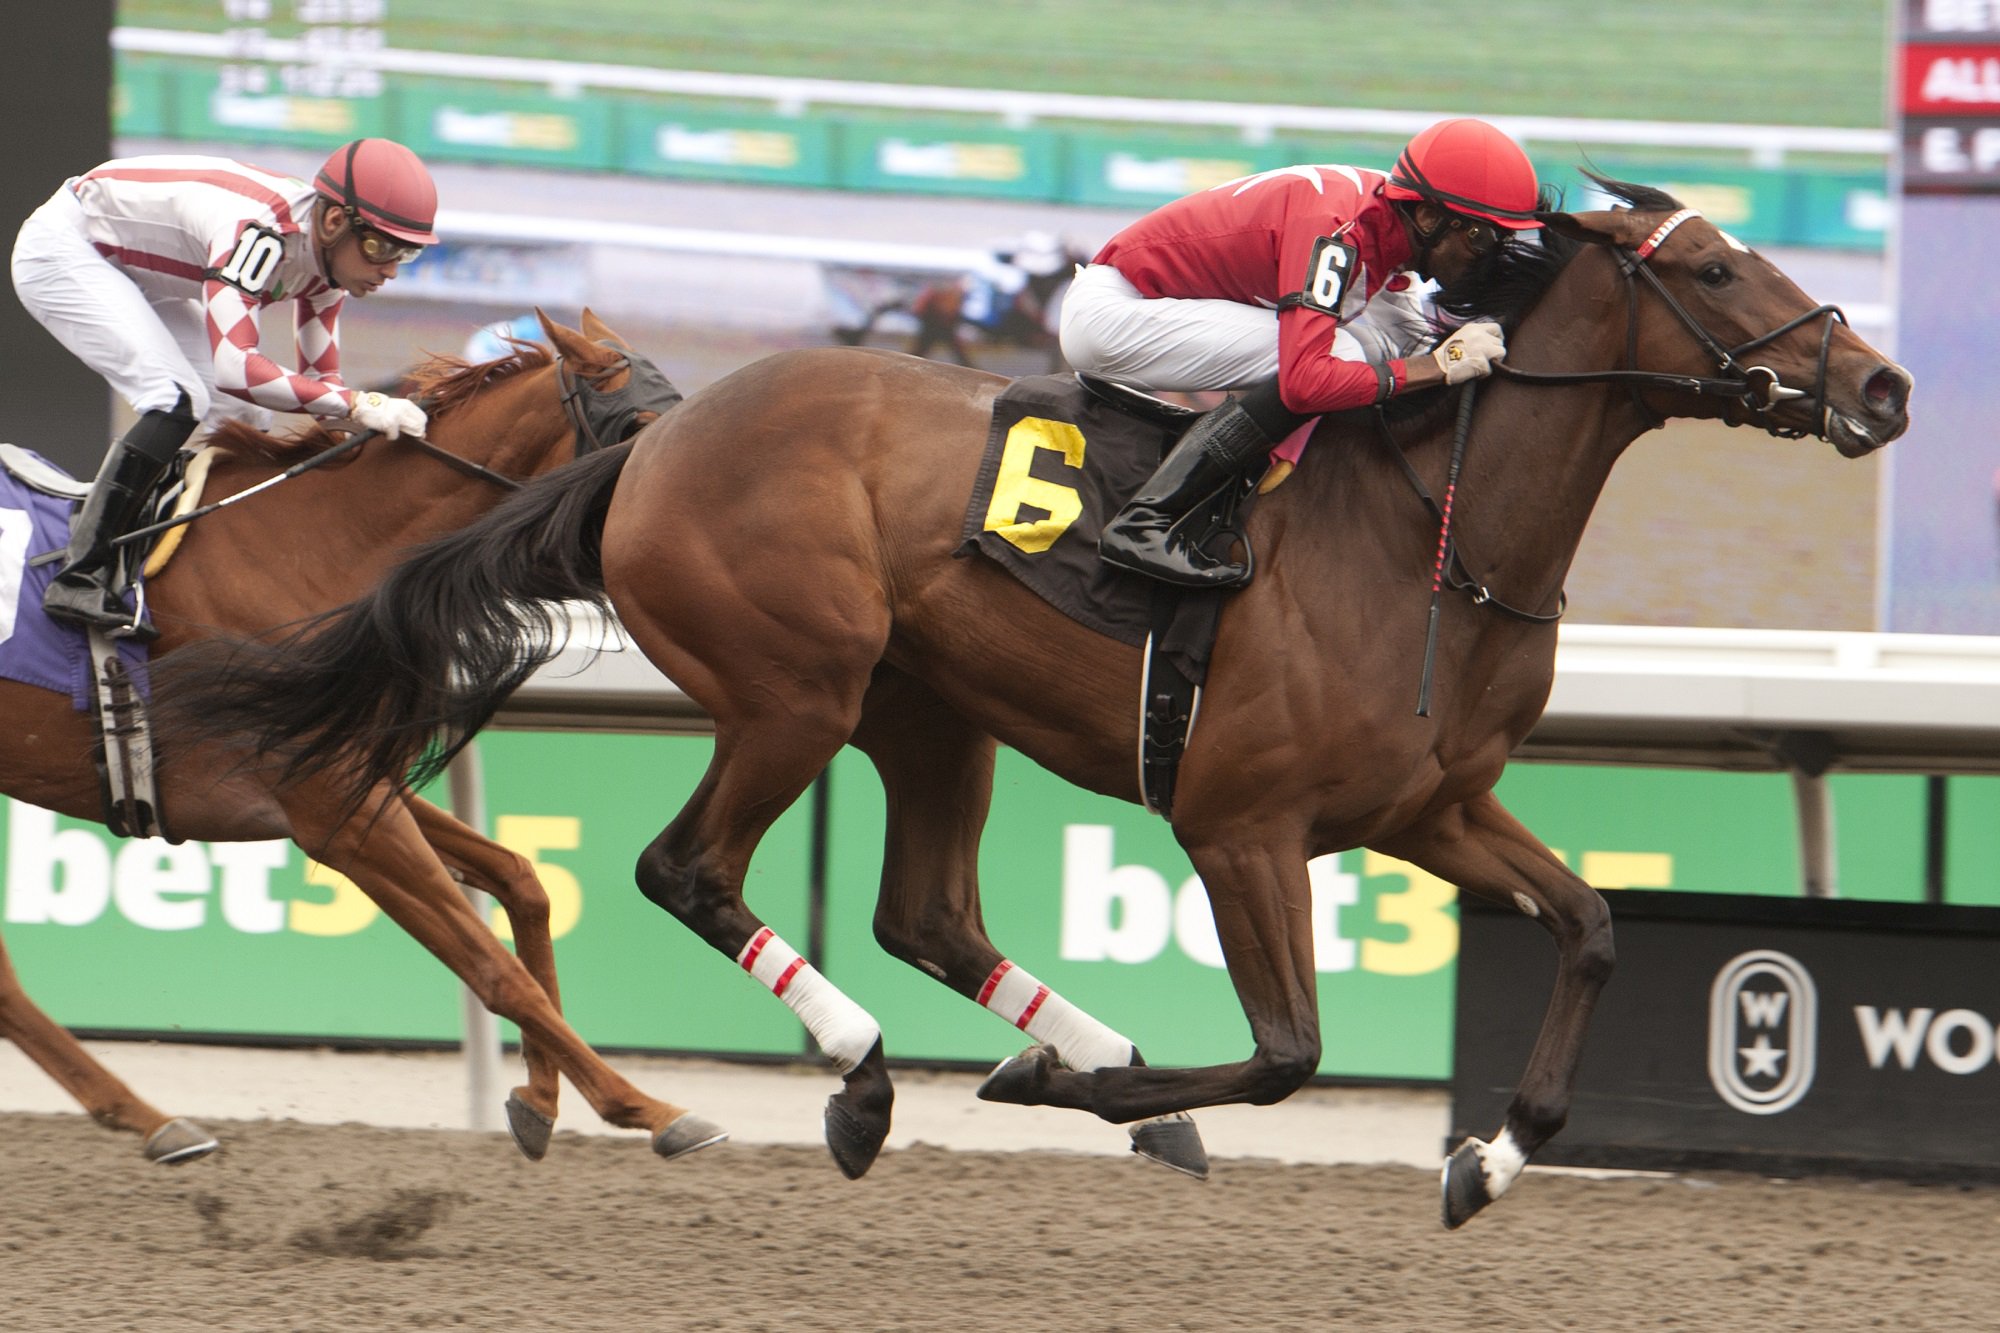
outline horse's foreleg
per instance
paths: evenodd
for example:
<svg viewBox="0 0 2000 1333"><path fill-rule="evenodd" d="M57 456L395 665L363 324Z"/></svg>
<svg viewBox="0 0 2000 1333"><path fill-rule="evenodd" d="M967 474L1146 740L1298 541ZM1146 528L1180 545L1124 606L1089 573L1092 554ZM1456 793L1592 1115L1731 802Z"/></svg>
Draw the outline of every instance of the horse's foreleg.
<svg viewBox="0 0 2000 1333"><path fill-rule="evenodd" d="M549 1053L561 1071L608 1124L650 1132L655 1152L671 1158L727 1137L713 1125L675 1105L647 1096L608 1066L563 1019L552 997L513 953L506 949L466 900L404 806L375 789L355 814L338 794L315 782L288 790L280 798L299 844L323 863L345 875L414 939L448 966L493 1013L517 1023L525 1037ZM537 1158L546 1150L554 1107L529 1103L519 1089L508 1105L510 1127L524 1153Z"/></svg>
<svg viewBox="0 0 2000 1333"><path fill-rule="evenodd" d="M412 796L404 798L424 838L447 866L459 872L468 886L490 893L506 912L515 943L515 953L560 1013L560 998L550 927L550 907L546 891L526 859L478 833L432 803ZM540 1044L524 1033L521 1052L528 1071L528 1084L514 1094L552 1122L559 1099L559 1070Z"/></svg>
<svg viewBox="0 0 2000 1333"><path fill-rule="evenodd" d="M634 874L643 895L735 962L794 1011L843 1078L843 1089L828 1100L823 1123L830 1153L849 1180L860 1177L874 1162L888 1134L893 1097L878 1023L749 910L741 889L752 851L773 820L796 800L845 739L845 726L815 726L815 718L798 717L781 724L742 729L718 727L715 754L707 774L679 815L642 853Z"/></svg>
<svg viewBox="0 0 2000 1333"><path fill-rule="evenodd" d="M1158 1068L1136 1065L1079 1072L1060 1069L1042 1048L1000 1065L982 1087L980 1095L991 1100L1076 1107L1120 1123L1225 1102L1275 1103L1294 1092L1316 1071L1320 1053L1315 974L1310 929L1310 892L1304 852L1285 838L1234 840L1227 846L1189 846L1188 851L1207 888L1226 963L1256 1044L1248 1061L1196 1068Z"/></svg>
<svg viewBox="0 0 2000 1333"><path fill-rule="evenodd" d="M1558 950L1555 982L1531 1056L1502 1128L1491 1143L1469 1138L1448 1160L1443 1171L1443 1215L1446 1226L1457 1227L1507 1190L1534 1153L1563 1127L1569 1111L1589 1019L1597 997L1612 971L1615 956L1609 910L1603 898L1512 817L1489 791L1404 831L1375 849L1410 862L1462 889L1511 906L1540 922L1554 938Z"/></svg>
<svg viewBox="0 0 2000 1333"><path fill-rule="evenodd" d="M976 870L979 840L990 804L995 743L948 708L926 685L887 669L878 672L852 743L871 757L884 784L888 814L883 874L873 928L878 942L891 955L934 978L1051 1048L1063 1067L1077 1071L1143 1063L1131 1041L1066 1000L999 952L984 929ZM1209 1161L1192 1118L1182 1113L1129 1125L1134 1152L1189 1175L1206 1177Z"/></svg>
<svg viewBox="0 0 2000 1333"><path fill-rule="evenodd" d="M206 1155L219 1145L213 1137L194 1123L167 1115L136 1095L130 1088L96 1061L74 1036L43 1012L23 990L4 947L0 942L0 1036L10 1040L81 1105L101 1126L142 1135L144 1155L151 1161L174 1165Z"/></svg>

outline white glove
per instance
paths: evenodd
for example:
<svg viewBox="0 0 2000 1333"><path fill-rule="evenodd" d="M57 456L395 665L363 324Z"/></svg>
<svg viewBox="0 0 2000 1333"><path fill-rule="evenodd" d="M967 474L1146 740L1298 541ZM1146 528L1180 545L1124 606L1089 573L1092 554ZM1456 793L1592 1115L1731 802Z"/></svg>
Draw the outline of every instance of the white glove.
<svg viewBox="0 0 2000 1333"><path fill-rule="evenodd" d="M349 413L350 419L364 428L374 430L391 439L397 438L404 433L423 438L427 429L426 413L412 400L389 397L379 392L367 391L356 394Z"/></svg>
<svg viewBox="0 0 2000 1333"><path fill-rule="evenodd" d="M1433 358L1444 373L1447 385L1453 385L1491 374L1491 364L1505 359L1506 350L1503 335L1498 324L1488 320L1480 320L1468 324L1451 335L1432 352Z"/></svg>

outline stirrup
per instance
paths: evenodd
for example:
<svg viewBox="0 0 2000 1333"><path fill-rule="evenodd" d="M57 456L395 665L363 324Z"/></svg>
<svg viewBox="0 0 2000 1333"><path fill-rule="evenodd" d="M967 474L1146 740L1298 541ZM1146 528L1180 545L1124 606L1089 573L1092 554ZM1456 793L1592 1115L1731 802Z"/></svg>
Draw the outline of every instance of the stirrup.
<svg viewBox="0 0 2000 1333"><path fill-rule="evenodd" d="M52 581L43 597L43 611L54 622L84 630L99 629L111 637L147 643L157 639L160 633L146 615L142 592L136 599L134 608L127 610L119 599L114 598L108 585L93 580L82 586ZM87 594L74 599L66 595L71 593Z"/></svg>

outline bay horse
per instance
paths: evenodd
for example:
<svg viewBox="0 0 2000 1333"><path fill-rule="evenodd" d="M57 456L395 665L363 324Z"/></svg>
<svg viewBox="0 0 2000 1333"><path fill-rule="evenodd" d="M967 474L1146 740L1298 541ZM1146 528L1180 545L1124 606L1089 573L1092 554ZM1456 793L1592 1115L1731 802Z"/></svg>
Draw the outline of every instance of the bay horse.
<svg viewBox="0 0 2000 1333"><path fill-rule="evenodd" d="M431 412L427 444L371 438L349 456L188 524L178 551L145 588L164 654L207 636L267 633L353 599L417 541L468 523L522 481L628 432L679 399L660 373L586 310L581 332L543 320L552 348L523 346L512 357L479 365L439 357L416 371L411 390ZM530 1079L508 1099L509 1128L528 1157L544 1155L563 1073L610 1123L651 1132L656 1149L669 1156L716 1140L715 1128L641 1092L609 1068L562 1020L548 923L548 898L526 861L405 790L372 821L346 818L344 798L325 782L276 791L218 748L169 757L158 773L162 817L174 837L224 841L290 838L316 860L344 875L446 965L493 1011L519 1024ZM103 1125L141 1134L148 1159L171 1163L199 1157L217 1145L203 1129L155 1108L107 1070L28 997L0 947L0 1035L13 1041ZM103 822L89 720L63 693L0 680L0 792L64 814ZM225 446L208 474L207 497L227 497L272 478L298 457L335 444L319 426L279 439L232 422L210 437ZM519 957L507 950L465 899L453 875L497 898L511 921Z"/></svg>
<svg viewBox="0 0 2000 1333"><path fill-rule="evenodd" d="M1084 789L1139 801L1140 651L1071 621L985 558L954 558L1001 378L892 353L840 348L778 354L714 383L620 449L572 463L409 559L357 605L282 646L214 646L178 680L188 720L249 736L296 781L342 775L354 793L392 783L437 735L461 745L556 647L561 599L608 604L646 655L715 719L714 759L691 798L637 861L640 891L793 1005L843 1076L825 1124L830 1149L849 1176L865 1170L887 1131L892 1096L878 1025L764 926L741 896L747 863L762 834L847 743L869 754L887 790L887 840L874 931L887 950L1024 1028L1038 1045L998 1066L980 1090L991 1101L1079 1108L1120 1124L1219 1103L1280 1101L1315 1073L1320 1053L1307 864L1312 858L1365 845L1536 919L1556 943L1556 981L1529 1062L1498 1134L1462 1143L1442 1165L1443 1221L1455 1228L1502 1194L1567 1117L1589 1016L1615 961L1607 902L1500 806L1494 783L1545 707L1553 678L1562 584L1598 495L1625 447L1670 416L1709 417L1827 441L1844 457L1866 456L1905 430L1910 378L1759 255L1657 189L1600 180L1622 207L1543 214L1542 243L1511 246L1454 309L1496 315L1510 328L1508 372L1469 388L1324 420L1294 477L1257 502L1247 527L1261 573L1228 603L1172 804L1172 828L1206 886L1228 970L1255 1042L1247 1060L1199 1068L1159 1068L1004 959L981 924L976 852L990 797L996 739ZM1427 649L1426 607L1453 593Z"/></svg>

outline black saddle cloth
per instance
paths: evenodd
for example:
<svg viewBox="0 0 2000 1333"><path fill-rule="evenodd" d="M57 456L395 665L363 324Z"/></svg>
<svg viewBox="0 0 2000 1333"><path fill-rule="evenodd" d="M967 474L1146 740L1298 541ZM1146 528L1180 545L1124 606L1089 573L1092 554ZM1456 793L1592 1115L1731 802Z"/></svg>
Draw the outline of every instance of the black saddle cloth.
<svg viewBox="0 0 2000 1333"><path fill-rule="evenodd" d="M993 560L1052 606L1093 631L1139 647L1155 632L1179 669L1197 684L1204 680L1215 615L1225 593L1182 590L1115 569L1101 562L1096 545L1105 523L1142 484L1198 414L1127 391L1086 386L1075 375L1049 375L1016 380L997 399L981 466L967 508L958 555L979 554Z"/></svg>

